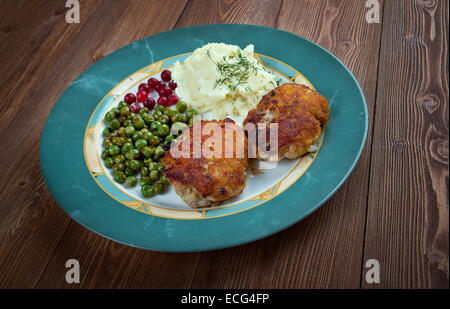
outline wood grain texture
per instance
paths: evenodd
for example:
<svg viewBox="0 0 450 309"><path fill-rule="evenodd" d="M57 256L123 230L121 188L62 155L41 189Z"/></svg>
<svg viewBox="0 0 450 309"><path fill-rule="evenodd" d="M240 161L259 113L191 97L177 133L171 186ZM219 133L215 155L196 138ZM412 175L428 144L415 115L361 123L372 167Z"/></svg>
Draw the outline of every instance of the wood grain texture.
<svg viewBox="0 0 450 309"><path fill-rule="evenodd" d="M285 253L286 247L282 247L283 253L280 258L278 267L272 270L274 278L279 277L276 282L276 287L327 288L359 288L364 235L366 203L369 178L368 172L371 152L370 128L367 145L358 164L350 177L333 198L329 201L315 214L295 226L296 232L290 237L294 242ZM378 65L379 43L381 32L381 26L376 24L367 24L364 18L366 10L361 1L284 1L277 22L277 28L298 34L319 44L333 53L353 72L361 85L366 96L371 124L375 99L376 78ZM292 272L289 268L292 264L303 266L295 268L295 275L288 281L282 274ZM284 266L284 271L278 270Z"/></svg>
<svg viewBox="0 0 450 309"><path fill-rule="evenodd" d="M195 0L191 0L187 5L181 17L177 23L176 28L205 24L220 23L242 23L260 25L274 27L282 1L280 0Z"/></svg>
<svg viewBox="0 0 450 309"><path fill-rule="evenodd" d="M314 0L179 0L163 1L81 0L81 23L70 25L65 22L64 1L8 0L0 2L0 74L0 133L0 169L3 174L0 185L0 288L291 288L373 288L364 281L364 261L370 258L380 259L382 274L380 287L448 287L448 49L448 5L441 1L379 1L382 9L382 24L366 24L364 1ZM247 23L279 28L298 34L322 45L340 58L356 76L366 96L371 122L368 141L359 163L345 184L324 206L301 222L275 235L246 245L208 252L175 254L152 252L122 245L101 237L77 224L61 210L47 191L40 172L38 155L40 136L46 118L57 99L68 85L91 64L115 50L135 40L170 29L208 23ZM65 261L73 257L81 262L81 284L72 286L65 282Z"/></svg>
<svg viewBox="0 0 450 309"><path fill-rule="evenodd" d="M59 243L68 224L75 224L54 202L45 188L39 166L39 149L40 135L47 116L54 103L68 85L82 72L102 55L121 46L114 46L107 43L119 31L123 37L135 40L151 34L172 29L187 1L135 1L131 4L127 1L83 1L81 8L81 24L66 24L64 16L65 12L64 3L50 7L41 7L34 1L26 1L16 17L23 20L23 24L12 18L11 24L5 24L6 29L15 29L25 38L30 35L30 44L35 44L35 49L29 52L24 52L20 61L7 63L5 71L11 72L0 90L3 99L0 110L4 116L0 120L0 145L11 150L0 153L1 162L0 167L5 176L0 183L2 187L0 213L1 218L0 233L1 240L0 247L0 287L33 287L38 281ZM125 27L122 32L110 25L112 20L126 25L135 22L135 15L123 15L123 11L130 10L134 13L138 12L137 7L148 13L136 29L136 35L130 35ZM26 20L35 10L38 17L31 22ZM20 145L24 147L20 156L14 155ZM6 48L1 50L3 59L9 55ZM42 28L47 28L48 35L42 35ZM27 12L28 16L20 16L21 12ZM165 12L165 18L161 17L161 12ZM146 29L149 33L143 33L141 29ZM119 44L113 40L111 44Z"/></svg>
<svg viewBox="0 0 450 309"><path fill-rule="evenodd" d="M365 288L381 287L386 288L448 288L448 223L448 162L449 158L448 145L448 99L448 1L388 1L384 12L383 31L381 49L379 78L372 161L364 259L379 259L381 271L381 283L377 285L362 283Z"/></svg>

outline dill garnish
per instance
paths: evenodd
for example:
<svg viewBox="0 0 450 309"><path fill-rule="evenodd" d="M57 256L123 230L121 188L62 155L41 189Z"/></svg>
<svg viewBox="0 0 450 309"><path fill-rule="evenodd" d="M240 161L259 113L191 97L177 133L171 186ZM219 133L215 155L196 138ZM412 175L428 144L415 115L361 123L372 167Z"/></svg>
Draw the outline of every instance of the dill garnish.
<svg viewBox="0 0 450 309"><path fill-rule="evenodd" d="M236 55L227 56L223 56L222 60L216 62L212 60L208 49L207 55L214 64L216 65L217 69L222 77L216 80L213 87L214 90L218 86L222 85L227 87L231 90L235 90L237 86L247 83L250 72L252 72L257 75L258 68L253 65L246 57L242 56L241 52L239 49Z"/></svg>

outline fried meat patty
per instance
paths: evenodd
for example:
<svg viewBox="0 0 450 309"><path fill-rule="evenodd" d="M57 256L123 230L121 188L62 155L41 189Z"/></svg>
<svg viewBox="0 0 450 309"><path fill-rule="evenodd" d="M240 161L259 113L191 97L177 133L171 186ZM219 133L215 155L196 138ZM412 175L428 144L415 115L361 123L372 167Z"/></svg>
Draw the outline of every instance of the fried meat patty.
<svg viewBox="0 0 450 309"><path fill-rule="evenodd" d="M269 141L268 124L273 123L278 123L278 155L274 157L278 161L284 158L295 159L311 151L318 141L321 131L321 127L327 123L329 118L329 107L327 99L314 90L306 86L297 84L289 83L276 88L263 97L255 109L250 110L244 122L244 126L248 123L258 124L259 123L267 123L266 138L267 142ZM259 159L268 160L267 156L262 156L258 150L257 155ZM253 141L257 146L258 138ZM272 156L270 160L274 159Z"/></svg>
<svg viewBox="0 0 450 309"><path fill-rule="evenodd" d="M248 167L247 140L242 128L235 124L232 119L201 121L201 139L194 139L194 130L195 124L184 131L181 137L174 142L170 151L167 151L163 160L165 166L163 170L164 176L173 186L177 194L191 207L198 208L218 205L223 201L239 194L245 187L247 176L246 171ZM209 150L209 152L202 151L200 157L194 157L194 151L199 148ZM239 132L226 135L225 130L226 126ZM190 148L180 157L183 150L183 142ZM215 132L222 132L220 139L213 139ZM233 146L226 155L226 144ZM237 143L242 143L242 148L236 147ZM173 150L179 151L177 156ZM221 144L221 150L217 148Z"/></svg>

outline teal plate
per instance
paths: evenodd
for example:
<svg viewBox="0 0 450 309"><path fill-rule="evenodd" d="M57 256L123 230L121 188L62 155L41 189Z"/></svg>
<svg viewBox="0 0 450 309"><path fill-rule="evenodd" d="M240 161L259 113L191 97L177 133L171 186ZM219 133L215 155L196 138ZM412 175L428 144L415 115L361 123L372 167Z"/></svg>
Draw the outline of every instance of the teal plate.
<svg viewBox="0 0 450 309"><path fill-rule="evenodd" d="M210 250L233 246L256 240L275 233L297 222L321 206L342 184L351 172L359 158L365 143L368 125L368 114L364 96L356 80L350 72L337 58L321 47L305 39L290 33L271 28L248 25L205 25L180 29L158 34L130 44L105 57L89 68L70 85L55 105L48 118L42 134L40 152L41 169L48 189L60 206L77 222L107 238L132 246L159 251L180 252ZM310 83L330 101L330 120L322 137L320 150L316 154L303 158L285 177L263 192L247 200L206 211L176 210L132 196L110 181L98 158L97 144L104 112L122 97L125 92L139 82L185 58L190 52L210 42L221 42L238 45L242 48L252 43L260 61L266 66L282 75L284 79Z"/></svg>

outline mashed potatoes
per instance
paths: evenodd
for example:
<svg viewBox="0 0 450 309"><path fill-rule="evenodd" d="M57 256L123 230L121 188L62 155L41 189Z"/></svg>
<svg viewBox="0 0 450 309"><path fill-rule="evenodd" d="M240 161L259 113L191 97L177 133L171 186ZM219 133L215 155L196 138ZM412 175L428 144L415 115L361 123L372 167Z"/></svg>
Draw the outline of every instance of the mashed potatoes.
<svg viewBox="0 0 450 309"><path fill-rule="evenodd" d="M175 92L181 99L201 113L206 119L223 119L228 117L240 123L245 119L249 110L255 108L260 99L272 89L276 87L275 75L265 69L259 61L253 57L254 45L249 45L242 51L238 46L221 43L210 43L198 49L182 63L177 62L172 71L172 76L178 85Z"/></svg>

